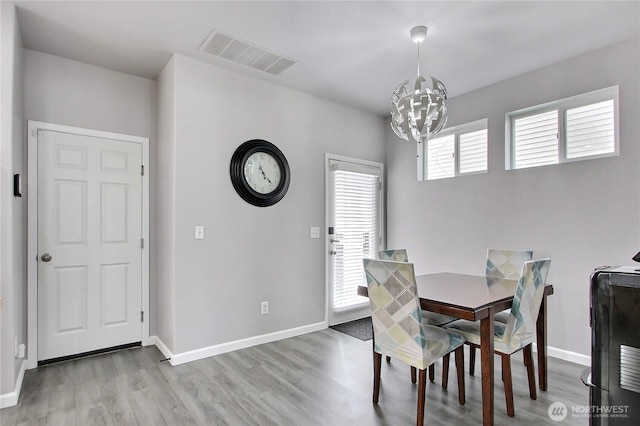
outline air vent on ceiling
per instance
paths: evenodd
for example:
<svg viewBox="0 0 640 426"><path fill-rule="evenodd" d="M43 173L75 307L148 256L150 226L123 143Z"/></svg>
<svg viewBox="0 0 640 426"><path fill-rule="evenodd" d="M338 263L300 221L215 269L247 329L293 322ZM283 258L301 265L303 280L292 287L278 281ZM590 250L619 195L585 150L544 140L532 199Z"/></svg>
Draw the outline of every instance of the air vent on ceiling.
<svg viewBox="0 0 640 426"><path fill-rule="evenodd" d="M233 38L216 30L214 30L205 40L199 48L200 51L249 67L275 75L279 75L286 70L293 66L297 61L274 53L260 47Z"/></svg>

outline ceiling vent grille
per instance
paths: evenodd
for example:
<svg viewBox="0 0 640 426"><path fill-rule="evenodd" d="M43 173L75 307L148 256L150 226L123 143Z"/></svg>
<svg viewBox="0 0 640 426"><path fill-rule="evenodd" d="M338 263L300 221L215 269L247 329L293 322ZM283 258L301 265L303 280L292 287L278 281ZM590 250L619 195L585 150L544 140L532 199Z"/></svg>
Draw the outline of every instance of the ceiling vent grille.
<svg viewBox="0 0 640 426"><path fill-rule="evenodd" d="M214 30L205 40L200 47L199 51L207 53L235 63L274 75L279 75L298 62L297 61L274 53L259 47L233 38L216 30Z"/></svg>

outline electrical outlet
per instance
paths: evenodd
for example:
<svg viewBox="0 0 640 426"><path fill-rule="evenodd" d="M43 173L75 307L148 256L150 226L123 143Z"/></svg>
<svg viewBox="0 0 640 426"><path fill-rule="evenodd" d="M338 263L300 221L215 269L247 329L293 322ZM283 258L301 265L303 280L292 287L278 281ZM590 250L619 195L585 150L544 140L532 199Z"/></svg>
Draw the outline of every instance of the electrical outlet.
<svg viewBox="0 0 640 426"><path fill-rule="evenodd" d="M264 315L269 313L269 302L267 301L263 301L265 302L261 302L261 314Z"/></svg>
<svg viewBox="0 0 640 426"><path fill-rule="evenodd" d="M25 344L19 344L17 350L16 358L21 359L23 359L25 356L26 348Z"/></svg>
<svg viewBox="0 0 640 426"><path fill-rule="evenodd" d="M204 239L204 226L196 226L195 229L195 238L196 240L200 240Z"/></svg>

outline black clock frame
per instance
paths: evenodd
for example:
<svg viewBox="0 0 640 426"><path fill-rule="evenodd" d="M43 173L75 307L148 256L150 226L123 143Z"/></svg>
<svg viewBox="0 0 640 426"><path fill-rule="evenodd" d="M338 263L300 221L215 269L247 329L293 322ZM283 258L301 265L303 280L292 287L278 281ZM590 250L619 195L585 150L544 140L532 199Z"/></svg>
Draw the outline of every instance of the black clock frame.
<svg viewBox="0 0 640 426"><path fill-rule="evenodd" d="M265 140L257 139L252 139L241 144L236 150L231 158L230 167L230 176L234 188L241 198L253 205L260 207L267 207L275 204L283 198L288 190L290 182L290 172L289 165L285 156L274 144ZM277 161L281 171L281 179L279 184L274 191L266 194L262 194L257 192L250 187L244 176L244 166L249 157L257 152L263 152L269 154Z"/></svg>

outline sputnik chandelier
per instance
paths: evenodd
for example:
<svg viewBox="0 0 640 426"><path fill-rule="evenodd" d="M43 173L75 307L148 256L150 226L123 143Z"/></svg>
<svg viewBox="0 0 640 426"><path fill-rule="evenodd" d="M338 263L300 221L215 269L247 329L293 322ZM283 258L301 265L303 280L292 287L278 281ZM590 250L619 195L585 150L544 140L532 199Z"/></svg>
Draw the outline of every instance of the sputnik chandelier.
<svg viewBox="0 0 640 426"><path fill-rule="evenodd" d="M439 133L446 124L447 120L447 108L446 104L447 96L446 88L442 82L434 77L430 77L432 84L431 88L426 87L426 79L420 75L420 43L425 40L428 28L424 26L417 26L410 30L411 38L418 46L417 75L413 91L407 90L408 80L398 86L392 96L391 127L400 138L415 142L421 142L433 137Z"/></svg>

